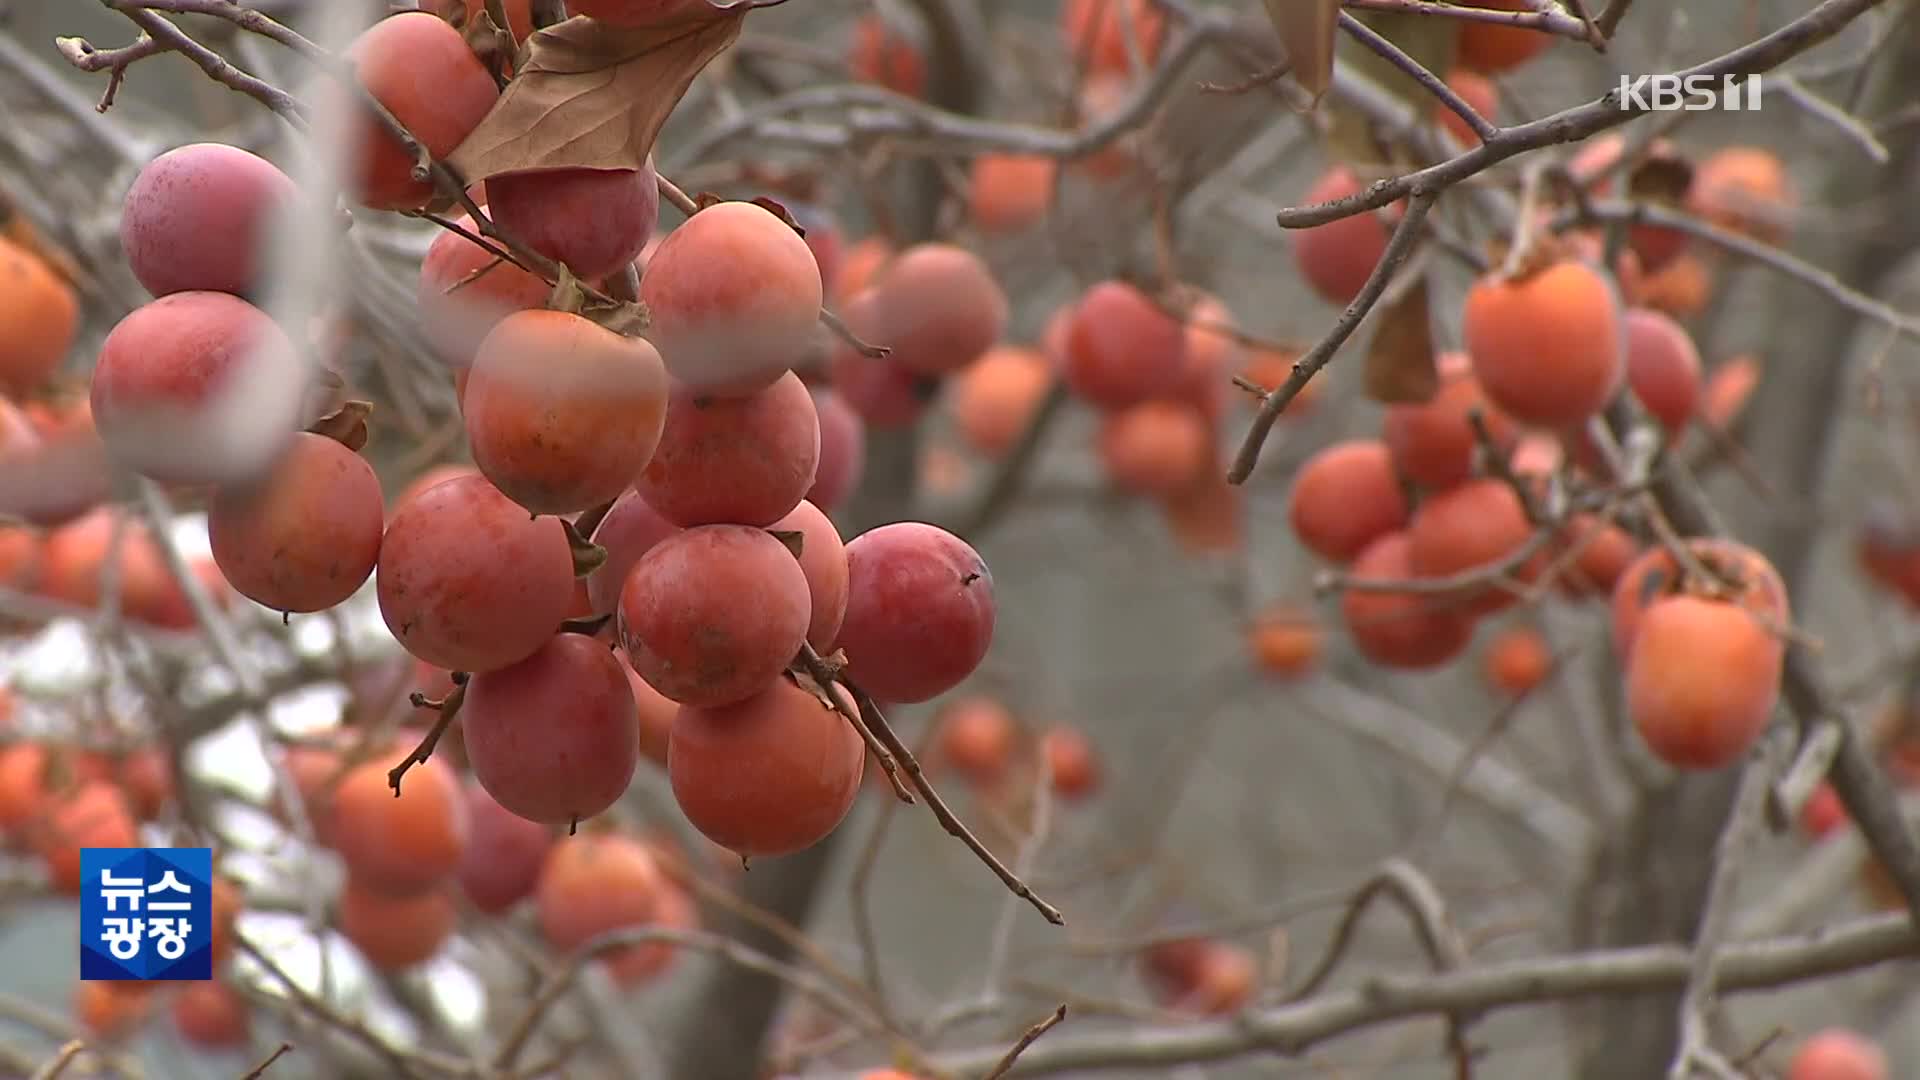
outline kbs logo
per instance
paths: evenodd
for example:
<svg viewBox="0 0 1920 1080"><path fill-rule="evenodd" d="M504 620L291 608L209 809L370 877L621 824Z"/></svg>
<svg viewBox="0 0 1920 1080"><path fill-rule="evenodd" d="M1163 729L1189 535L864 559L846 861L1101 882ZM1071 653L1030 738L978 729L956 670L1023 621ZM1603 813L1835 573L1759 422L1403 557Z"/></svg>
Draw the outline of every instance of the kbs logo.
<svg viewBox="0 0 1920 1080"><path fill-rule="evenodd" d="M1759 111L1763 97L1762 78L1757 74L1748 76L1728 75L1717 79L1700 75L1683 77L1670 75L1621 76L1618 93L1622 110L1663 112L1674 111Z"/></svg>

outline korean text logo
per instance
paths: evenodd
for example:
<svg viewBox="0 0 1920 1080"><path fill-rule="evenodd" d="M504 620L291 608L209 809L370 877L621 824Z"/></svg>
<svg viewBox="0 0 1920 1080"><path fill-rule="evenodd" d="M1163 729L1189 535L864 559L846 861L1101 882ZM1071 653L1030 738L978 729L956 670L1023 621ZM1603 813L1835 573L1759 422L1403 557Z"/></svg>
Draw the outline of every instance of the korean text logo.
<svg viewBox="0 0 1920 1080"><path fill-rule="evenodd" d="M1685 76L1664 75L1620 76L1618 95L1621 109L1660 112L1679 111L1760 111L1764 93L1761 75L1729 75L1718 78L1702 75Z"/></svg>
<svg viewBox="0 0 1920 1080"><path fill-rule="evenodd" d="M212 858L210 848L82 848L81 855L82 884L80 977L84 980L209 980L212 976L211 923Z"/></svg>

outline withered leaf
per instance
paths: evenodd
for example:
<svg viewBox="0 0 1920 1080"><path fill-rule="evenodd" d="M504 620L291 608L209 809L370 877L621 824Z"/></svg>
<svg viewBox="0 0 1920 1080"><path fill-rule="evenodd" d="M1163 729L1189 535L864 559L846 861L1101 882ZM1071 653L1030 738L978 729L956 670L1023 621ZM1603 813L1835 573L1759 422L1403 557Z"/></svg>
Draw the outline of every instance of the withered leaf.
<svg viewBox="0 0 1920 1080"><path fill-rule="evenodd" d="M788 676L798 688L807 692L828 709L834 709L838 707L835 700L836 694L831 694L812 674L806 667L804 663L796 662L787 671Z"/></svg>
<svg viewBox="0 0 1920 1080"><path fill-rule="evenodd" d="M637 337L643 334L650 323L650 316L644 304L637 302L616 301L610 305L589 300L582 307L579 313L584 317L609 330L626 337Z"/></svg>
<svg viewBox="0 0 1920 1080"><path fill-rule="evenodd" d="M1629 172L1626 185L1629 198L1635 201L1649 202L1665 206L1676 206L1681 203L1691 186L1694 170L1690 162L1675 154L1653 154L1645 158Z"/></svg>
<svg viewBox="0 0 1920 1080"><path fill-rule="evenodd" d="M1264 0L1264 6L1284 49L1293 79L1317 100L1330 85L1340 0Z"/></svg>
<svg viewBox="0 0 1920 1080"><path fill-rule="evenodd" d="M447 160L469 182L508 172L556 168L641 169L666 119L700 70L738 37L746 12L758 4L752 0L738 0L730 5L688 4L653 26L618 28L587 18L572 18L533 33L527 40L527 60L487 116Z"/></svg>
<svg viewBox="0 0 1920 1080"><path fill-rule="evenodd" d="M307 430L311 433L334 439L356 453L364 448L369 438L368 418L372 410L372 403L362 400L350 400L334 411L316 420Z"/></svg>
<svg viewBox="0 0 1920 1080"><path fill-rule="evenodd" d="M574 523L563 518L562 523L568 539L573 559L575 577L585 577L605 563L608 557L607 548L596 544L579 532Z"/></svg>
<svg viewBox="0 0 1920 1080"><path fill-rule="evenodd" d="M1352 16L1430 72L1446 72L1453 66L1460 20L1434 17L1418 12L1355 12ZM1434 97L1419 81L1351 35L1342 35L1334 44L1334 63L1363 76L1409 106L1417 116L1430 116L1436 106ZM1372 117L1358 109L1336 104L1329 108L1332 121L1329 140L1336 154L1348 162L1401 166L1411 163L1399 155L1397 141L1384 139Z"/></svg>
<svg viewBox="0 0 1920 1080"><path fill-rule="evenodd" d="M1364 362L1362 387L1369 398L1383 404L1415 404L1429 401L1438 390L1439 380L1431 331L1429 293L1425 274L1410 275L1398 295L1384 300L1377 312L1378 325Z"/></svg>

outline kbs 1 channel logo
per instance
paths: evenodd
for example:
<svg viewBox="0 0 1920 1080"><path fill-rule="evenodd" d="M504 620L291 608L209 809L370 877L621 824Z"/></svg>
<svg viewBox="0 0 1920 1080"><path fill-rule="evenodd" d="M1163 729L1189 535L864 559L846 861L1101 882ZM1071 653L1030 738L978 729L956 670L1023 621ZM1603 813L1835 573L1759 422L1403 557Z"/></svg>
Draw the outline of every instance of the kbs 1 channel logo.
<svg viewBox="0 0 1920 1080"><path fill-rule="evenodd" d="M212 979L212 860L210 848L82 848L82 873L80 963L82 980L143 981Z"/></svg>
<svg viewBox="0 0 1920 1080"><path fill-rule="evenodd" d="M1621 75L1617 92L1620 109L1639 112L1709 111L1760 111L1764 94L1761 75L1687 76L1665 75Z"/></svg>

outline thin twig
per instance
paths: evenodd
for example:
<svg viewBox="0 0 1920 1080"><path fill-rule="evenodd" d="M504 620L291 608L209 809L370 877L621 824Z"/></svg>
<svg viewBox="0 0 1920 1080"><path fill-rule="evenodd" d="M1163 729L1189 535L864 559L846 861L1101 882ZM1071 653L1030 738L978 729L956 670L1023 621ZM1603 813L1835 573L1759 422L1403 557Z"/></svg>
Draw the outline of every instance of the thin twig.
<svg viewBox="0 0 1920 1080"><path fill-rule="evenodd" d="M1265 441L1285 408L1320 370L1326 366L1379 300L1390 280L1411 254L1422 231L1421 225L1436 198L1436 192L1421 188L1408 198L1405 214L1396 226L1386 248L1362 288L1327 335L1295 363L1288 378L1263 401L1227 476L1230 483L1241 484L1251 475Z"/></svg>
<svg viewBox="0 0 1920 1080"><path fill-rule="evenodd" d="M1069 1006L1063 1002L1047 1017L1029 1027L993 1068L983 1076L981 1080L999 1080L1010 1072L1022 1054L1037 1040L1065 1020Z"/></svg>
<svg viewBox="0 0 1920 1080"><path fill-rule="evenodd" d="M1724 942L1732 923L1741 867L1760 824L1774 781L1794 750L1796 731L1790 723L1772 726L1751 753L1714 853L1714 866L1694 940L1690 972L1679 1008L1680 1043L1666 1080L1686 1080L1698 1064L1713 1069L1707 1014L1716 989Z"/></svg>

